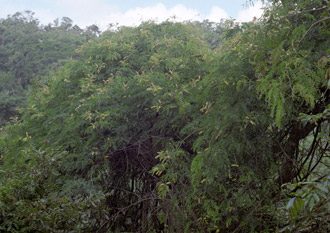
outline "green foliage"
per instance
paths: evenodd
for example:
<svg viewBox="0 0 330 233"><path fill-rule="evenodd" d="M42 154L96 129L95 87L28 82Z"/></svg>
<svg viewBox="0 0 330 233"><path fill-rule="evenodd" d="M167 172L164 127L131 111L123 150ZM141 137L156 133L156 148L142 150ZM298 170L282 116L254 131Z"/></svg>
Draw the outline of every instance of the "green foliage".
<svg viewBox="0 0 330 233"><path fill-rule="evenodd" d="M0 19L0 100L0 126L9 122L11 117L19 116L18 109L26 106L27 97L27 90L33 80L47 74L64 63L74 55L77 48L89 39L95 39L97 34L93 34L92 28L87 29L86 31L82 30L77 26L69 26L70 18L63 18L61 26L49 24L48 26L39 25L39 21L34 16L34 12L26 11L22 13L19 12L4 19Z"/></svg>
<svg viewBox="0 0 330 233"><path fill-rule="evenodd" d="M62 166L63 153L48 151L38 151L34 149L23 151L24 161L7 168L5 167L0 170L1 174L0 184L0 228L1 232L61 232L69 230L80 231L92 230L97 225L98 219L102 213L102 207L99 206L102 195L92 192L87 196L73 199L68 196L63 196L59 191L64 181L60 177L63 169ZM91 210L95 207L95 211Z"/></svg>
<svg viewBox="0 0 330 233"><path fill-rule="evenodd" d="M324 56L328 56L329 40L326 39L330 29L327 19L328 6L321 1L299 1L296 5L292 4L286 4L282 7L277 7L276 5L265 12L265 22L267 26L265 30L259 31L262 35L258 36L258 43L256 46L255 62L258 63L257 68L259 80L258 88L265 97L272 109L271 115L276 117L276 125L281 126L288 122L282 122L285 115L286 120L290 120L291 115L294 119L302 108L312 110L324 93L328 86L328 79L326 75L328 67Z"/></svg>
<svg viewBox="0 0 330 233"><path fill-rule="evenodd" d="M106 227L118 230L131 230L137 227L150 228L146 224L157 213L150 207L157 208L158 198L153 198L156 192L156 177L151 176L149 172L157 162L156 154L167 146L166 141L178 140L180 128L190 119L190 104L185 100L185 96L190 96L190 89L198 88L194 81L208 73L206 62L209 50L206 44L201 40L198 29L192 26L166 22L160 25L146 23L137 28L122 28L117 33L109 32L104 34L98 42L90 41L79 50L79 59L72 62L56 73L54 77L31 94L30 103L22 118L23 123L16 126L8 127L9 135L14 135L18 132L27 132L28 138L24 141L25 137L17 140L5 139L8 152L5 156L5 160L8 165L13 158L17 159L17 152L14 148L31 144L38 148L46 148L50 145L63 151L68 151L63 163L66 180L64 187L74 183L80 178L93 181L93 189L101 189L108 195L105 201L112 209L108 214L108 218L116 221L113 225L106 223ZM123 210L126 215L121 215L122 220L117 217ZM159 190L167 191L166 187L159 186ZM153 220L153 225L159 224L157 220ZM131 193L127 199L127 193Z"/></svg>
<svg viewBox="0 0 330 233"><path fill-rule="evenodd" d="M271 224L263 219L274 214L271 204L267 205L270 193L277 187L270 188L272 182L265 181L272 171L267 169L271 168L270 148L268 143L271 139L267 128L269 119L264 109L268 109L263 102L258 100L252 81L253 69L246 58L247 54L240 53L240 48L232 49L229 42L223 50L215 51L215 59L210 63L210 67L217 67L211 73L198 83L199 87L194 94L192 102L196 103L192 112L194 121L188 123L182 130L182 139L186 135L190 137L181 143L191 145L193 151L188 156L188 174L176 158L175 162L170 159L163 160L162 165L166 167L166 174L162 178L167 182L172 182L178 172L184 177L184 181L175 183L171 197L173 206L181 206L185 211L183 215L180 211L174 211L185 218L186 225L178 226L174 230L179 231L185 228L188 232L193 231L233 231L237 229L264 230L274 228ZM238 34L232 43L243 40ZM169 153L174 159L180 151ZM171 226L178 225L169 220Z"/></svg>
<svg viewBox="0 0 330 233"><path fill-rule="evenodd" d="M262 18L258 21L240 24L230 21L213 24L208 22L198 23L144 23L135 28L122 27L115 31L104 32L96 41L89 41L78 49L73 59L55 72L36 83L21 119L3 129L0 142L1 168L5 174L14 174L1 179L3 187L0 191L2 214L7 220L0 223L3 230L31 231L174 232L258 232L328 230L328 181L320 178L328 176L329 136L329 39L328 2L307 1L273 1L269 3ZM69 18L64 18L60 26L44 28L54 33L77 31ZM98 28L89 27L87 36L99 35ZM4 80L12 78L12 74L6 70L0 76ZM281 190L286 187L290 190L284 198ZM35 219L36 225L27 222L27 218ZM5 90L11 90L10 81ZM24 181L17 177L27 177Z"/></svg>
<svg viewBox="0 0 330 233"><path fill-rule="evenodd" d="M26 92L23 88L19 86L17 87L14 80L16 80L8 73L0 71L0 84L1 82L0 91L0 127L4 125L7 122L9 122L10 118L16 115L17 113L17 108L22 108L25 104L26 96Z"/></svg>
<svg viewBox="0 0 330 233"><path fill-rule="evenodd" d="M282 229L281 228L281 232L326 232L330 230L330 226L328 220L329 200L329 191L330 187L329 182L329 176L318 182L303 182L295 184L289 184L284 187L288 189L297 190L289 194L293 196L289 201L286 207L287 211L287 216L289 220L289 224Z"/></svg>

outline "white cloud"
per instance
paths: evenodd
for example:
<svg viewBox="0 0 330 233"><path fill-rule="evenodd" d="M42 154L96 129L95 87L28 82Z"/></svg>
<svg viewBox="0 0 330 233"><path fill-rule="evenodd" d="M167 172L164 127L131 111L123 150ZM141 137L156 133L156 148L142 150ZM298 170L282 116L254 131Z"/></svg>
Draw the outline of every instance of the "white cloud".
<svg viewBox="0 0 330 233"><path fill-rule="evenodd" d="M52 2L54 2L57 9L57 12L61 12L61 17L65 16L71 18L75 24L77 24L82 27L88 26L92 24L98 24L105 19L109 19L109 15L114 14L112 13L118 12L119 8L115 6L108 3L104 0L92 0L94 1L86 0L56 0Z"/></svg>
<svg viewBox="0 0 330 233"><path fill-rule="evenodd" d="M199 11L195 9L186 7L182 4L178 4L171 8L167 8L163 3L157 3L156 5L145 7L138 7L121 12L118 7L110 5L104 0L96 0L92 1L88 0L81 0L78 2L75 0L58 0L53 1L56 11L51 12L51 11L42 9L36 10L36 16L40 19L42 23L46 24L53 21L56 18L66 16L72 19L74 23L83 28L89 25L94 24L98 25L103 30L107 29L107 28L110 23L128 26L138 26L142 21L153 20L157 22L161 22L170 19L177 21L194 20L202 20L206 17L202 17ZM221 8L213 8L220 13ZM215 16L215 13L211 14Z"/></svg>
<svg viewBox="0 0 330 233"><path fill-rule="evenodd" d="M212 7L210 12L206 18L213 22L218 22L222 19L229 18L226 12L221 8L217 6L214 6Z"/></svg>
<svg viewBox="0 0 330 233"><path fill-rule="evenodd" d="M135 26L139 24L143 21L151 20L155 20L157 22L161 22L170 19L181 22L183 21L192 20L201 21L205 19L209 19L210 21L219 22L223 18L228 18L227 12L221 8L217 6L212 7L210 13L206 15L202 15L197 9L189 8L181 4L176 5L171 8L167 8L163 3L159 3L155 5L150 7L143 7L145 8L138 7L134 9L131 9L123 13L119 12L111 15L101 23L103 28L111 22L112 23L119 23L120 25Z"/></svg>
<svg viewBox="0 0 330 233"><path fill-rule="evenodd" d="M255 18L259 18L262 16L263 10L261 9L263 6L261 1L258 1L254 3L254 5L247 8L239 12L237 17L236 18L237 21L240 22L245 22L252 21L255 16Z"/></svg>
<svg viewBox="0 0 330 233"><path fill-rule="evenodd" d="M161 22L170 19L175 19L175 21L196 20L201 20L200 13L196 9L188 8L181 4L176 5L172 8L167 8L163 3L159 3L155 5L148 7L143 7L145 8L138 7L134 9L131 9L123 13L120 12L112 14L101 22L102 28L106 25L110 23L118 23L121 25L132 26L136 26L142 22L142 21L153 20L157 22Z"/></svg>
<svg viewBox="0 0 330 233"><path fill-rule="evenodd" d="M178 4L170 8L166 7L163 3L158 3L152 6L144 7L137 7L123 12L117 7L111 5L105 0L96 0L92 1L88 0L52 0L54 1L47 0L53 4L56 11L50 12L52 11L41 9L35 11L38 18L40 18L41 22L45 24L51 22L56 18L66 16L72 19L74 23L79 25L80 27L84 28L89 25L94 24L98 25L103 30L107 29L110 23L128 26L138 26L142 21L153 20L157 22L161 22L170 19L177 21L196 20L200 21L206 19L217 22L222 18L228 18L227 13L221 8L216 6L212 7L210 13L206 15L202 15L197 9L189 8L182 4Z"/></svg>
<svg viewBox="0 0 330 233"><path fill-rule="evenodd" d="M130 9L126 11L121 11L118 5L111 5L108 0L44 0L44 5L37 8L26 2L19 4L10 3L10 1L6 1L0 0L0 3L3 3L0 11L1 17L5 17L5 13L12 14L18 11L22 11L28 9L36 13L36 17L40 20L42 24L47 24L53 22L55 18L60 18L65 16L71 18L74 24L77 24L83 28L92 24L95 24L99 26L101 30L107 29L108 25L118 23L119 25L132 26L138 26L142 21L153 20L157 22L161 22L168 19L177 21L194 20L202 20L207 19L211 21L218 22L224 18L229 18L229 17L225 10L217 6L213 6L207 14L201 14L199 10L192 8L190 8L182 4L178 4L172 7L166 7L166 5L162 3L158 3L154 5L145 7L138 7ZM262 5L260 1L257 1L254 6L249 7L238 14L237 21L243 22L252 20L254 16L260 17L262 13L261 7Z"/></svg>

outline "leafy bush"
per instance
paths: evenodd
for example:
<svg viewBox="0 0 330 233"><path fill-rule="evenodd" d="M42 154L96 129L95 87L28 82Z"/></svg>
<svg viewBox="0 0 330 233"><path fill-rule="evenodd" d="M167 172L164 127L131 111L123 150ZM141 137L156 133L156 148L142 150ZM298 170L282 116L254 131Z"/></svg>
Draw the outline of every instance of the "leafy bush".
<svg viewBox="0 0 330 233"><path fill-rule="evenodd" d="M49 151L41 151L32 149L24 151L24 163L0 170L1 174L0 185L0 232L61 232L68 231L83 232L95 230L99 223L102 211L100 204L103 197L102 193L98 193L92 192L88 195L73 199L68 196L63 196L60 192L63 180L61 177L61 161L65 153Z"/></svg>
<svg viewBox="0 0 330 233"><path fill-rule="evenodd" d="M288 220L288 224L280 232L329 232L330 228L329 219L329 214L327 214L330 208L329 203L330 179L329 175L321 180L317 182L303 182L295 184L289 184L285 185L286 190L287 189L295 190L289 194L292 196L292 197L287 204L286 209Z"/></svg>

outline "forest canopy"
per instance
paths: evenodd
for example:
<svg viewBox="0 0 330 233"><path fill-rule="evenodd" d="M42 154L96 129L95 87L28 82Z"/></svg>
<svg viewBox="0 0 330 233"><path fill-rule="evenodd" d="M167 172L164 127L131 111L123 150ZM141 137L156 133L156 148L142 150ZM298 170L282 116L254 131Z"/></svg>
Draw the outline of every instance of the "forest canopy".
<svg viewBox="0 0 330 233"><path fill-rule="evenodd" d="M61 21L57 20L45 26L40 24L38 19L34 18L34 13L29 10L24 12L18 12L3 19L0 19L0 84L0 126L2 126L19 114L18 108L26 107L26 103L29 87L35 79L39 79L63 64L72 57L76 57L75 50L90 39L95 39L99 32L98 26L92 25L84 30L73 24L72 20L67 17L63 17Z"/></svg>
<svg viewBox="0 0 330 233"><path fill-rule="evenodd" d="M325 232L330 231L329 207L330 99L330 5L328 1L293 0L279 1L268 1L262 18L248 23L240 23L230 20L214 23L208 21L179 23L167 21L162 23L146 22L136 27L121 27L103 32L92 26L84 30L78 29L68 17L60 23L41 27L32 15L16 14L0 21L0 94L7 97L0 99L0 115L3 127L0 132L0 232Z"/></svg>

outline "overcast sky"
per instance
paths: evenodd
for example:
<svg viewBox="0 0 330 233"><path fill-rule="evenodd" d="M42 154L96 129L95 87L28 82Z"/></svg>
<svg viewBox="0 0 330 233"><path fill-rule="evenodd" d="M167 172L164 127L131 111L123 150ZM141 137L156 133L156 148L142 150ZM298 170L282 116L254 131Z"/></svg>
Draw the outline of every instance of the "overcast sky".
<svg viewBox="0 0 330 233"><path fill-rule="evenodd" d="M208 19L211 21L219 22L221 18L233 18L239 21L249 21L256 17L260 17L262 13L260 1L255 0L254 6L249 5L247 0L159 0L71 0L0 0L0 18L4 18L8 15L20 11L29 10L35 12L35 17L39 19L43 25L54 21L57 18L61 18L65 16L71 18L73 22L83 28L94 23L104 30L111 23L118 23L122 25L132 26L137 25L142 21L152 19L158 21L162 21L174 17L179 21L188 20L201 20Z"/></svg>

